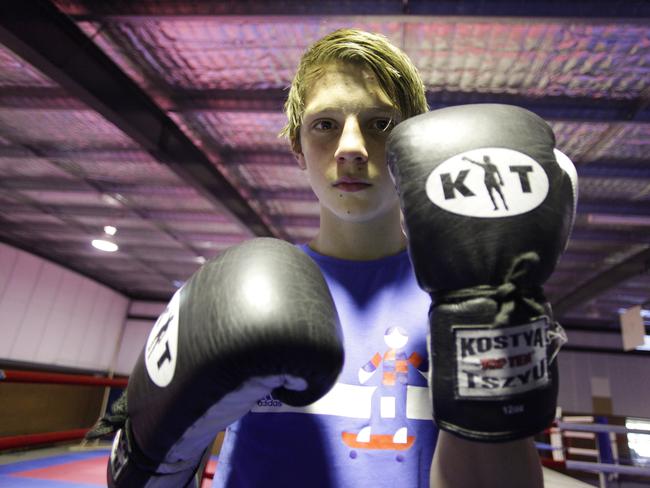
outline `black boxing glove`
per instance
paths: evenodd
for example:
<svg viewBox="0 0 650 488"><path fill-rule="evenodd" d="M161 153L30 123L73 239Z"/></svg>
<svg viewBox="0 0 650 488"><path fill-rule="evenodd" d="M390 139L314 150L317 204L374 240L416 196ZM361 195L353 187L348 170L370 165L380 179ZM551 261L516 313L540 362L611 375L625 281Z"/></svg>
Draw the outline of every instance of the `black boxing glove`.
<svg viewBox="0 0 650 488"><path fill-rule="evenodd" d="M175 487L200 486L195 475L216 434L249 411L255 402L269 393L289 405L304 406L317 400L333 386L343 365L343 347L339 321L328 287L317 266L307 255L289 243L269 238L260 238L232 247L202 267L174 296L152 330L131 375L121 409L126 411L126 422L115 438L108 468L109 487Z"/></svg>
<svg viewBox="0 0 650 488"><path fill-rule="evenodd" d="M554 135L547 123L531 112L515 106L488 104L450 107L411 118L394 128L387 142L388 164L400 197L409 250L419 285L431 295L430 321L431 387L434 418L439 427L464 438L482 441L506 441L530 436L548 426L554 417L558 387L556 355L566 336L554 319L542 289L565 248L574 221L577 192L577 174L570 160L556 149Z"/></svg>

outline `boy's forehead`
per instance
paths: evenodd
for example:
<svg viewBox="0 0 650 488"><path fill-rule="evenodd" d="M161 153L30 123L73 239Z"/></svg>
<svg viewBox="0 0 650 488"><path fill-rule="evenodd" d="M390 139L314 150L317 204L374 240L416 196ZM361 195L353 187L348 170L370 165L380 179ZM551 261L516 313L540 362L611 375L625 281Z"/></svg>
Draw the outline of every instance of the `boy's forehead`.
<svg viewBox="0 0 650 488"><path fill-rule="evenodd" d="M360 106L365 109L394 110L395 106L377 80L376 76L370 68L362 65L347 63L337 63L323 66L314 77L306 90L305 97L305 106L306 112L324 111L347 107L352 108Z"/></svg>

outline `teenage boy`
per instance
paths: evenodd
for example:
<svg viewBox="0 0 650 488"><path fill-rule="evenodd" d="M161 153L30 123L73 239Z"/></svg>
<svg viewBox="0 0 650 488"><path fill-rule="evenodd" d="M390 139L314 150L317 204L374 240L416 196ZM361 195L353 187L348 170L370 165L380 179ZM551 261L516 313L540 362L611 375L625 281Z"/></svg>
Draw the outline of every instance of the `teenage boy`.
<svg viewBox="0 0 650 488"><path fill-rule="evenodd" d="M346 358L338 383L325 397L307 408L288 407L270 396L258 402L251 412L228 428L213 486L360 487L480 487L542 487L541 467L532 439L494 444L467 441L436 429L432 421L426 377L429 373L427 342L429 296L418 288L406 250L406 239L401 227L398 198L386 164L385 142L394 124L427 111L423 82L409 58L382 36L346 28L332 33L314 43L302 57L285 106L288 122L282 133L288 137L299 167L304 170L320 204L320 227L314 238L301 248L319 265L332 293L342 324Z"/></svg>

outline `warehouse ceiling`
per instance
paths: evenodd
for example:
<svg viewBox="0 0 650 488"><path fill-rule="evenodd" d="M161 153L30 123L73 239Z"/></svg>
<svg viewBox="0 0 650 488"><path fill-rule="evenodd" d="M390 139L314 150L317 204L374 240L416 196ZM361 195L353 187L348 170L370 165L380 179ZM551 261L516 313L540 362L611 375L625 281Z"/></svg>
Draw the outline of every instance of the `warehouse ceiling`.
<svg viewBox="0 0 650 488"><path fill-rule="evenodd" d="M109 1L58 0L48 1L4 1L0 6L0 241L28 250L98 280L132 298L164 300L205 261L229 246L258 235L304 242L316 233L319 207L284 140L276 136L286 120L281 110L297 61L308 44L338 27L353 27L385 34L412 58L424 78L431 108L468 103L501 102L524 106L544 117L554 129L558 147L575 161L581 183L576 226L567 251L545 289L559 316L573 327L616 329L620 311L638 304L650 308L650 7L649 1L461 1L427 2L407 0L347 1ZM103 236L119 244L119 252L105 253L92 247L89 241ZM105 225L118 228L114 237L104 236Z"/></svg>

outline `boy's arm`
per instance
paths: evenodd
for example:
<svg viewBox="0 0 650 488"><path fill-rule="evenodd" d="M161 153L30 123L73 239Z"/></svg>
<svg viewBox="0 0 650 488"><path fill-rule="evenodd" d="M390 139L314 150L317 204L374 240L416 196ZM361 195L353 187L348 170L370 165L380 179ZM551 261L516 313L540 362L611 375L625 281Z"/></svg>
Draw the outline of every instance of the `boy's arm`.
<svg viewBox="0 0 650 488"><path fill-rule="evenodd" d="M483 487L516 488L524 487L531 488L543 488L543 479L540 461L532 437L504 443L484 443L465 440L441 430L439 435L430 473L430 488L479 488Z"/></svg>
<svg viewBox="0 0 650 488"><path fill-rule="evenodd" d="M360 384L364 384L375 374L382 359L381 355L379 353L375 353L371 360L367 362L364 366L360 367L358 371L358 377Z"/></svg>

